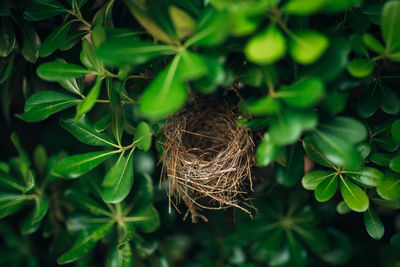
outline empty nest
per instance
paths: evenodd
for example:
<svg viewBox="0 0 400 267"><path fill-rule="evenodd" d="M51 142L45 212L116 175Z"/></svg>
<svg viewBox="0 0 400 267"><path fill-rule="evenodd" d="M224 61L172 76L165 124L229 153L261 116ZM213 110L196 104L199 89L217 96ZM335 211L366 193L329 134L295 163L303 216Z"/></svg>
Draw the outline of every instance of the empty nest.
<svg viewBox="0 0 400 267"><path fill-rule="evenodd" d="M188 105L177 113L168 118L164 130L164 140L163 144L164 152L162 157L163 165L163 177L168 176L167 192L169 199L170 212L172 203L179 212L177 206L182 200L188 208L184 219L190 214L193 222L199 217L207 221L206 217L200 213L201 209L224 209L230 207L235 207L251 214L244 206L251 207L247 202L247 191L252 189L251 167L254 162L254 145L250 130L237 125L238 111L225 103L218 103L208 99Z"/></svg>

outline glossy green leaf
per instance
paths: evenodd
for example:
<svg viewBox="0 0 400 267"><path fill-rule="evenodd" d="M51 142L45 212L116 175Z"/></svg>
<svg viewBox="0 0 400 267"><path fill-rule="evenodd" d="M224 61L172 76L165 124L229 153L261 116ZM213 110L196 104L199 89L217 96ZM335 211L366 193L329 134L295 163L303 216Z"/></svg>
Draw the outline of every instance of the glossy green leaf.
<svg viewBox="0 0 400 267"><path fill-rule="evenodd" d="M291 85L281 87L279 91L275 94L289 105L295 108L309 108L313 106L320 100L324 93L324 89L325 87L323 82L320 78L312 77L307 79L298 81Z"/></svg>
<svg viewBox="0 0 400 267"><path fill-rule="evenodd" d="M65 40L67 36L67 34L72 23L71 21L60 26L56 29L49 35L47 37L43 42L40 47L39 54L39 56L44 57L46 57L50 55L60 47L61 45Z"/></svg>
<svg viewBox="0 0 400 267"><path fill-rule="evenodd" d="M315 190L315 197L318 201L323 202L327 201L333 197L333 196L337 190L338 184L338 180L337 175L333 175L328 178L325 179L319 183Z"/></svg>
<svg viewBox="0 0 400 267"><path fill-rule="evenodd" d="M49 81L57 81L84 76L93 72L82 67L78 65L68 63L54 62L48 62L43 64L38 67L37 72L38 76L43 79Z"/></svg>
<svg viewBox="0 0 400 267"><path fill-rule="evenodd" d="M86 36L89 32L90 31L84 30L75 30L77 31L72 31L68 32L66 37L64 41L59 47L60 50L63 51L71 49L73 47Z"/></svg>
<svg viewBox="0 0 400 267"><path fill-rule="evenodd" d="M133 148L129 153L127 157L122 160L118 161L116 165L112 168L110 170L106 175L103 185L108 186L104 188L102 195L105 202L110 203L118 203L125 199L131 190L133 183L133 158L132 156L133 152Z"/></svg>
<svg viewBox="0 0 400 267"><path fill-rule="evenodd" d="M29 122L37 122L43 120L47 118L51 115L58 112L75 105L81 101L80 100L70 96L53 91L42 91L33 95L27 100L25 104L24 113L16 116L22 119Z"/></svg>
<svg viewBox="0 0 400 267"><path fill-rule="evenodd" d="M165 45L155 44L151 42L147 42L139 40L135 38L129 39L123 38L125 39L113 39L105 41L99 48L96 52L99 57L106 62L116 66L131 65L136 66L147 62L160 56L172 55L177 52L175 48L171 46Z"/></svg>
<svg viewBox="0 0 400 267"><path fill-rule="evenodd" d="M281 152L282 148L279 146L277 146L271 142L270 134L266 133L263 138L263 139L257 148L256 157L257 155L257 165L260 166L266 166L272 163L278 156Z"/></svg>
<svg viewBox="0 0 400 267"><path fill-rule="evenodd" d="M86 115L84 115L77 121L75 121L74 116L70 115L66 115L61 118L60 121L61 126L68 131L73 135L80 141L84 143L89 145L100 146L112 146L116 147L117 146L106 134L97 132L94 128L93 124L91 123Z"/></svg>
<svg viewBox="0 0 400 267"><path fill-rule="evenodd" d="M311 171L304 175L302 179L302 184L305 189L310 190L315 190L320 183L328 179L329 178L331 178L336 175L335 174L334 172L326 171Z"/></svg>
<svg viewBox="0 0 400 267"><path fill-rule="evenodd" d="M58 258L57 261L58 264L65 264L76 261L82 257L95 247L96 243L105 236L111 232L114 222L109 222L111 223L104 224L94 229L90 233L81 235L81 236L69 250Z"/></svg>
<svg viewBox="0 0 400 267"><path fill-rule="evenodd" d="M352 182L346 179L342 178L340 180L340 187L342 196L345 202L348 206L350 208L355 211L359 212L363 212L367 210L369 206L369 201L368 197L364 191L358 186L356 185Z"/></svg>
<svg viewBox="0 0 400 267"><path fill-rule="evenodd" d="M179 109L185 102L187 95L186 87L181 78L177 72L177 68L181 57L177 55L168 67L160 73L150 85L145 90L140 100L139 109L144 116L154 120L159 119Z"/></svg>
<svg viewBox="0 0 400 267"><path fill-rule="evenodd" d="M286 41L283 35L275 24L269 24L268 28L254 36L247 43L244 51L247 58L251 61L258 64L270 64L275 62L284 57L286 52Z"/></svg>
<svg viewBox="0 0 400 267"><path fill-rule="evenodd" d="M369 235L373 238L377 240L381 239L383 237L384 233L384 228L383 224L381 220L375 211L371 207L365 212L364 213L364 224Z"/></svg>
<svg viewBox="0 0 400 267"><path fill-rule="evenodd" d="M73 179L78 177L94 168L112 155L118 152L117 150L113 151L100 151L70 156L63 158L53 170L54 174L67 179Z"/></svg>
<svg viewBox="0 0 400 267"><path fill-rule="evenodd" d="M144 151L148 151L150 149L152 140L152 130L148 124L146 122L142 121L137 125L134 136L133 141L135 143L136 147Z"/></svg>
<svg viewBox="0 0 400 267"><path fill-rule="evenodd" d="M339 214L343 215L348 213L352 211L351 210L344 201L342 201L337 205L336 210Z"/></svg>
<svg viewBox="0 0 400 267"><path fill-rule="evenodd" d="M358 78L362 78L367 76L371 74L374 69L375 65L373 61L370 59L356 59L352 61L347 65L347 69L352 76Z"/></svg>
<svg viewBox="0 0 400 267"><path fill-rule="evenodd" d="M93 86L87 95L77 106L76 116L75 119L77 120L84 114L85 114L91 110L95 104L99 96L101 91L102 79L98 78Z"/></svg>
<svg viewBox="0 0 400 267"><path fill-rule="evenodd" d="M306 65L311 64L318 60L326 50L329 44L329 39L324 35L318 32L314 31L306 31L302 32L298 32L294 35L290 41L289 46L289 51L293 59L297 62L301 64Z"/></svg>
<svg viewBox="0 0 400 267"><path fill-rule="evenodd" d="M277 163L274 167L274 177L278 183L288 187L293 186L298 183L304 174L304 161L303 152L300 144L296 144L291 146L286 149L286 156L285 167Z"/></svg>
<svg viewBox="0 0 400 267"><path fill-rule="evenodd" d="M380 186L384 179L384 176L382 172L381 172L377 169L370 167L362 167L360 170L352 172L351 171L347 172L346 171L347 175L354 179L357 182L364 186L373 187Z"/></svg>
<svg viewBox="0 0 400 267"><path fill-rule="evenodd" d="M14 48L16 44L16 38L14 28L12 24L8 19L2 19L4 18L0 19L0 56L2 57L6 57L10 55Z"/></svg>
<svg viewBox="0 0 400 267"><path fill-rule="evenodd" d="M92 46L87 39L83 39L82 42L82 50L80 56L81 61L83 65L90 69L100 72L104 70L103 62L99 59Z"/></svg>
<svg viewBox="0 0 400 267"><path fill-rule="evenodd" d="M381 18L381 29L384 41L385 41L387 51L394 51L400 48L400 30L398 26L400 23L400 1L388 1L384 6L382 11Z"/></svg>
<svg viewBox="0 0 400 267"><path fill-rule="evenodd" d="M331 168L334 167L334 166L320 150L311 136L307 136L302 140L303 146L303 148L309 157L314 161L320 165Z"/></svg>
<svg viewBox="0 0 400 267"><path fill-rule="evenodd" d="M400 155L399 155L395 157L390 161L389 166L392 170L396 172L400 172Z"/></svg>
<svg viewBox="0 0 400 267"><path fill-rule="evenodd" d="M6 188L8 188L19 191L24 192L26 191L26 189L24 185L20 184L20 182L15 178L8 173L4 171L0 171L0 183L1 187Z"/></svg>
<svg viewBox="0 0 400 267"><path fill-rule="evenodd" d="M400 174L396 173L390 173L385 176L385 178L382 183L378 188L377 186L377 191L378 193L383 199L388 200L395 200L400 198Z"/></svg>

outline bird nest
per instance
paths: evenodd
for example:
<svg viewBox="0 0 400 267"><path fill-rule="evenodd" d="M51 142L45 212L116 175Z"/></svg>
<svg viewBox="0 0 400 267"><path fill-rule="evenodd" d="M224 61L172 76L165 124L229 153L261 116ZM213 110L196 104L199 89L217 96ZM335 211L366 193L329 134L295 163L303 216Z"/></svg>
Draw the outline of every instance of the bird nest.
<svg viewBox="0 0 400 267"><path fill-rule="evenodd" d="M163 177L168 177L168 183L167 192L171 209L171 203L179 211L177 206L182 200L188 208L184 219L190 214L193 222L199 217L207 221L206 217L200 213L202 209L223 209L231 207L235 207L251 214L246 207L251 207L247 201L247 192L252 189L251 167L254 163L254 145L250 130L237 125L239 114L236 110L227 104L223 104L207 99L187 106L167 119L164 131L164 139L163 144L164 152L162 157L163 165Z"/></svg>

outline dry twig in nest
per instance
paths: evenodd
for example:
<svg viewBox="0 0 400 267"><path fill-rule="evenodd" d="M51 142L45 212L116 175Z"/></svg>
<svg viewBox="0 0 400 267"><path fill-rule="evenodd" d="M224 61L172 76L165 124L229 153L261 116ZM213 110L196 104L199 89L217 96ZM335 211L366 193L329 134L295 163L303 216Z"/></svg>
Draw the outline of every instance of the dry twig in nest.
<svg viewBox="0 0 400 267"><path fill-rule="evenodd" d="M171 209L171 202L175 207L182 200L188 208L185 218L190 214L193 222L199 217L207 221L206 217L200 214L201 209L224 209L230 207L235 207L251 214L242 204L247 205L246 199L248 188L252 189L251 167L254 162L254 145L250 130L244 128L237 125L236 121L239 115L229 105L216 103L208 99L187 106L178 113L168 118L164 130L163 173L168 177L169 185L167 190ZM171 198L175 199L174 203Z"/></svg>

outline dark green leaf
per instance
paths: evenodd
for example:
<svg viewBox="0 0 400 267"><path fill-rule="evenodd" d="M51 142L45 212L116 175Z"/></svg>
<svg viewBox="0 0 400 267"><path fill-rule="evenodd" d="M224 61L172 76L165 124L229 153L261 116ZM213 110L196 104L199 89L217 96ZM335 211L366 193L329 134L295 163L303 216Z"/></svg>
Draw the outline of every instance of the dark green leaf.
<svg viewBox="0 0 400 267"><path fill-rule="evenodd" d="M391 136L380 136L373 139L373 140L379 147L388 152L393 152L397 150L399 146Z"/></svg>
<svg viewBox="0 0 400 267"><path fill-rule="evenodd" d="M9 20L4 18L0 18L0 56L2 57L6 57L10 55L14 48L16 44L16 40L14 28L12 24Z"/></svg>
<svg viewBox="0 0 400 267"><path fill-rule="evenodd" d="M294 185L300 181L304 174L304 161L303 152L300 144L296 144L291 146L286 149L286 165L284 166L276 163L274 171L274 176L278 183L288 187Z"/></svg>
<svg viewBox="0 0 400 267"><path fill-rule="evenodd" d="M89 32L90 31L84 30L76 30L78 31L74 31L68 32L66 37L64 41L59 47L59 49L63 51L68 50L70 49L86 36Z"/></svg>
<svg viewBox="0 0 400 267"><path fill-rule="evenodd" d="M20 210L29 198L28 196L18 194L10 193L0 192L0 218L3 218Z"/></svg>
<svg viewBox="0 0 400 267"><path fill-rule="evenodd" d="M80 56L81 61L83 65L90 69L94 70L98 72L102 72L104 69L103 63L98 57L95 52L95 51L92 46L87 39L83 39L82 42L82 50Z"/></svg>
<svg viewBox="0 0 400 267"><path fill-rule="evenodd" d="M345 173L359 183L364 186L375 187L381 185L384 179L384 175L378 170L374 168L370 167L363 167L359 170L354 172L349 171Z"/></svg>
<svg viewBox="0 0 400 267"><path fill-rule="evenodd" d="M311 136L307 136L302 140L303 146L303 148L307 154L312 160L321 165L330 168L335 167L320 150Z"/></svg>
<svg viewBox="0 0 400 267"><path fill-rule="evenodd" d="M51 91L44 91L36 93L26 100L24 112L25 113L17 115L17 116L22 119L29 122L35 122L43 120L47 118L51 115L58 112L75 105L79 103L81 100L57 92Z"/></svg>
<svg viewBox="0 0 400 267"><path fill-rule="evenodd" d="M380 166L389 166L391 159L392 159L390 155L382 153L373 153L372 155L371 153L370 159L372 162Z"/></svg>
<svg viewBox="0 0 400 267"><path fill-rule="evenodd" d="M389 166L392 170L396 172L400 172L400 155L399 155L395 157L390 161Z"/></svg>
<svg viewBox="0 0 400 267"><path fill-rule="evenodd" d="M393 138L397 143L398 144L400 145L400 120L395 120L397 121L393 122L391 129L391 134Z"/></svg>
<svg viewBox="0 0 400 267"><path fill-rule="evenodd" d="M23 15L26 20L31 21L35 21L42 20L58 15L65 13L68 11L65 7L56 1L42 1L38 2L35 2L34 5L26 10Z"/></svg>
<svg viewBox="0 0 400 267"><path fill-rule="evenodd" d="M381 220L374 210L370 207L365 213L364 211L364 223L367 231L369 235L373 238L377 240L381 239L384 234L384 228L383 224Z"/></svg>
<svg viewBox="0 0 400 267"><path fill-rule="evenodd" d="M382 90L378 91L380 92L380 107L385 113L394 115L399 113L400 111L400 100L397 94L389 87L385 84L379 83L378 87Z"/></svg>
<svg viewBox="0 0 400 267"><path fill-rule="evenodd" d="M114 246L111 251L107 259L107 267L132 267L133 265L132 250L128 241L121 246Z"/></svg>
<svg viewBox="0 0 400 267"><path fill-rule="evenodd" d="M60 47L61 45L65 40L67 36L67 33L72 23L72 21L70 21L60 26L51 33L43 42L40 47L39 54L39 56L44 57L46 57L50 55Z"/></svg>
<svg viewBox="0 0 400 267"><path fill-rule="evenodd" d="M97 132L92 124L86 115L84 115L76 122L72 115L66 115L61 118L60 121L61 126L71 133L73 135L80 141L86 144L97 146L112 146L116 147L117 146L106 134Z"/></svg>
<svg viewBox="0 0 400 267"><path fill-rule="evenodd" d="M86 211L94 215L99 215L110 216L111 214L104 206L100 204L89 196L87 194L81 193L73 189L68 189L65 193L65 198L70 202L74 204L74 206L84 211Z"/></svg>
<svg viewBox="0 0 400 267"><path fill-rule="evenodd" d="M60 161L53 171L57 175L63 177L63 178L72 179L76 178L89 171L98 165L106 159L112 155L119 152L116 150L114 151L101 151L93 152L71 156L66 157Z"/></svg>
<svg viewBox="0 0 400 267"><path fill-rule="evenodd" d="M395 200L400 198L400 174L396 173L390 173L385 176L385 178L382 183L378 188L377 186L377 191L380 196L384 199L389 200Z"/></svg>
<svg viewBox="0 0 400 267"><path fill-rule="evenodd" d="M39 55L40 40L34 29L31 24L30 24L26 22L20 18L15 16L15 21L17 24L21 33L22 33L22 45L20 45L20 47L21 53L26 60L32 63L36 63L37 59Z"/></svg>
<svg viewBox="0 0 400 267"><path fill-rule="evenodd" d="M159 215L157 211L152 205L148 205L139 209L134 215L131 220L139 229L146 233L149 233L155 231L160 225L160 220Z"/></svg>

